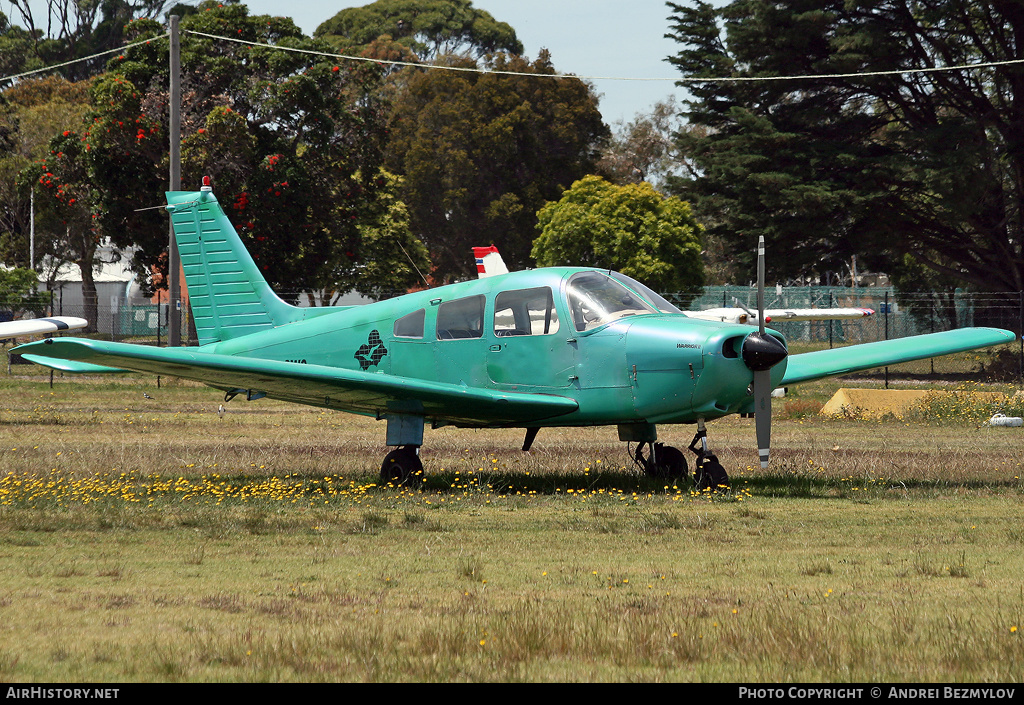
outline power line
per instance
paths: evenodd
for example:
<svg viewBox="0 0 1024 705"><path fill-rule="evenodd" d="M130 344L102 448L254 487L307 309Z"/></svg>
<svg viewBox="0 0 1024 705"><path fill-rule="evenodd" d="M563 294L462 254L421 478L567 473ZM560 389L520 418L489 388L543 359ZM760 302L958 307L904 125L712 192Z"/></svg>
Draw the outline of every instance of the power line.
<svg viewBox="0 0 1024 705"><path fill-rule="evenodd" d="M1024 63L1024 59L1000 61L939 67L831 74L747 77L740 76L724 77L642 77L586 76L571 74L543 74L483 69L472 67L457 67L363 57L287 47L186 30L184 33L225 41L254 46L345 60L376 63L384 65L407 66L427 69L457 71L477 73L534 77L547 76L554 78L574 78L585 80L654 81L671 81L679 83L718 82L738 82L816 80L835 78L848 78L929 73L949 71L967 70Z"/></svg>
<svg viewBox="0 0 1024 705"><path fill-rule="evenodd" d="M136 46L147 44L153 41L159 40L167 37L168 33L119 47L76 59L21 73L8 76L0 77L0 83L7 81L53 70L78 63L87 61L110 54L121 52Z"/></svg>
<svg viewBox="0 0 1024 705"><path fill-rule="evenodd" d="M1024 63L1024 59L1012 59L1014 60L997 61L974 64L968 64L910 69L898 69L878 71L831 74L808 74L784 76L708 77L685 77L673 80L682 83L713 82L740 82L812 80L902 75L959 71L1019 64Z"/></svg>
<svg viewBox="0 0 1024 705"><path fill-rule="evenodd" d="M383 65L404 66L427 69L489 74L537 77L566 78L592 78L563 74L542 74L497 70L482 69L474 67L461 67L419 63L406 61L380 59L295 48L250 41L193 31L187 29L185 33L208 38L252 46L345 60L372 63ZM617 79L621 80L672 80L670 79Z"/></svg>
<svg viewBox="0 0 1024 705"><path fill-rule="evenodd" d="M1020 59L948 66L830 74L813 74L777 76L658 77L591 76L570 74L543 74L430 64L356 56L268 44L189 30L184 33L211 39L282 51L312 55L341 60L375 63L381 65L417 67L421 69L529 77L571 78L592 81L674 82L678 84L701 83L729 83L841 79L948 72L1024 64L1024 59ZM45 72L119 52L168 37L167 33L161 35L113 49L38 69L8 76L0 77L0 83L11 80Z"/></svg>

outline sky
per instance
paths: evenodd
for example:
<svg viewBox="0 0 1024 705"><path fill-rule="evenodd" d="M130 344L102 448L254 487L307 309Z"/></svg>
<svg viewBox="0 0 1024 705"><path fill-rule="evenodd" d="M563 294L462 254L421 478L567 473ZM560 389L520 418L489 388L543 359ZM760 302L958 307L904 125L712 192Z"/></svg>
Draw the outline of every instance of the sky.
<svg viewBox="0 0 1024 705"><path fill-rule="evenodd" d="M656 102L683 93L673 82L679 74L664 58L678 51L678 45L663 36L670 26L667 20L670 11L662 0L474 0L473 5L490 13L495 19L510 24L523 44L526 56L533 60L541 49L547 48L556 71L584 76L660 79L651 81L592 80L600 99L600 109L606 123L613 126L616 122L633 120L637 113L649 112ZM344 8L369 4L370 0L306 0L290 3L279 0L248 0L249 13L290 16L305 33L311 35L318 25ZM19 17L5 0L0 0L0 7L15 24ZM32 0L37 20L45 10L45 0Z"/></svg>

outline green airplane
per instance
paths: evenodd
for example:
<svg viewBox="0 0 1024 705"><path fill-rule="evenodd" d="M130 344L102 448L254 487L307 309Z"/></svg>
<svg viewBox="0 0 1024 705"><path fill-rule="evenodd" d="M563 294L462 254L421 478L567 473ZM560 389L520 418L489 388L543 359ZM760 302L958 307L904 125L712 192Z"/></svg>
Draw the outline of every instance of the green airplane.
<svg viewBox="0 0 1024 705"><path fill-rule="evenodd" d="M388 452L381 466L382 481L400 483L424 469L419 457L425 427L525 428L524 450L529 450L540 427L616 425L620 440L637 444L633 459L648 474L675 478L689 474L683 452L657 442L658 424L694 424L695 481L700 488L727 484L727 474L708 447L705 422L736 413L754 413L761 465L769 463L771 389L844 373L1011 342L1013 332L987 328L965 329L789 356L781 333L751 326L690 318L643 284L613 271L576 267L556 267L521 271L439 287L361 306L298 308L285 303L273 293L206 182L199 192L171 192L167 196L199 340L198 347L166 348L74 338L49 339L15 348L26 360L67 372L135 371L193 379L225 392L225 402L241 394L250 400L266 397L385 419ZM763 312L764 244L759 243L759 311Z"/></svg>

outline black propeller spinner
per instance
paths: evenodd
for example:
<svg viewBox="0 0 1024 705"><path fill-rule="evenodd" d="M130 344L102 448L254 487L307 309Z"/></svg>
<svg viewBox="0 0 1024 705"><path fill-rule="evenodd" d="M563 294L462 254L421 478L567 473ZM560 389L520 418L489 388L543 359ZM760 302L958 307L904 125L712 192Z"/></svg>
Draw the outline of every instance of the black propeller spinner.
<svg viewBox="0 0 1024 705"><path fill-rule="evenodd" d="M748 335L742 345L742 358L747 367L753 371L762 371L770 369L787 357L788 351L785 345L775 337L759 331Z"/></svg>

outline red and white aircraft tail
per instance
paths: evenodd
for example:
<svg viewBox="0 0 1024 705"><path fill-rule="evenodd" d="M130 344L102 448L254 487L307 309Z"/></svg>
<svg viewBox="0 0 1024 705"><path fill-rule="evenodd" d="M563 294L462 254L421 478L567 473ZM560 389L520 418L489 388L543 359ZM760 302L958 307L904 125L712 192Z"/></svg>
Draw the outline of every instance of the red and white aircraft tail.
<svg viewBox="0 0 1024 705"><path fill-rule="evenodd" d="M478 278L482 278L509 273L509 272L497 248L493 245L486 247L473 247L474 256L476 261L478 274Z"/></svg>

